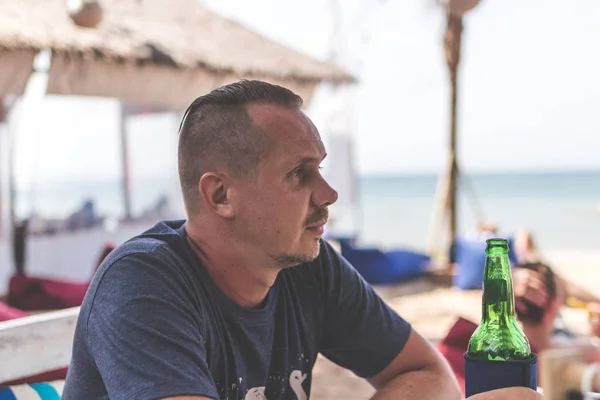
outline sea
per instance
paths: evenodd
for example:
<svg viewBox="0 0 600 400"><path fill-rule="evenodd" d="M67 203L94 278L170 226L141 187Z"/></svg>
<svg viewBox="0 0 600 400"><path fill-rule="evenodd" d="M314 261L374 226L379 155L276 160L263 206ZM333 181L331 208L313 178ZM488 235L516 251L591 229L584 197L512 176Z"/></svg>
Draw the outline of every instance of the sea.
<svg viewBox="0 0 600 400"><path fill-rule="evenodd" d="M600 250L600 171L571 171L547 173L504 173L470 174L461 178L458 193L458 233L464 236L475 230L479 221L496 224L501 233L508 235L522 229L530 231L541 249L589 249ZM439 178L437 174L410 175L360 176L356 184L356 197L349 206L333 207L329 233L355 235L361 244L386 247L402 247L425 251L429 235L441 229L431 227ZM123 215L124 205L122 184L117 180L95 181L46 182L36 185L35 189L22 190L17 193L17 212L21 217L33 213L38 215L62 218L75 211L87 199L92 199L98 212L103 215L117 218ZM133 214L139 214L156 202L160 196L172 194L177 187L176 179L159 178L155 179L132 179L131 186ZM172 208L182 210L180 203ZM174 217L183 216L181 210ZM444 227L440 233L444 234L448 230Z"/></svg>

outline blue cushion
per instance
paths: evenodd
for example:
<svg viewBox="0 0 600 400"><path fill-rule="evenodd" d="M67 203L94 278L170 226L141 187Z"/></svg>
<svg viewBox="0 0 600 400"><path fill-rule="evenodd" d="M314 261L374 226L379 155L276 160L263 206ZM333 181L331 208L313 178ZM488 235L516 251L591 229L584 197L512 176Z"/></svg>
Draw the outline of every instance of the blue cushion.
<svg viewBox="0 0 600 400"><path fill-rule="evenodd" d="M423 275L430 260L428 255L410 251L402 250L384 251L374 248L355 248L352 244L352 240L339 240L342 255L363 277L368 282L372 284L385 284L398 283L404 281Z"/></svg>
<svg viewBox="0 0 600 400"><path fill-rule="evenodd" d="M482 289L482 283L486 256L485 252L486 244L485 239L473 239L457 238L456 243L456 256L457 270L454 276L453 281L454 286L464 290L469 289ZM515 265L517 261L513 247L513 239L508 237L509 254L509 258L512 265Z"/></svg>
<svg viewBox="0 0 600 400"><path fill-rule="evenodd" d="M26 384L4 387L0 387L0 400L60 400L65 382L61 380L59 381L47 382L31 384Z"/></svg>

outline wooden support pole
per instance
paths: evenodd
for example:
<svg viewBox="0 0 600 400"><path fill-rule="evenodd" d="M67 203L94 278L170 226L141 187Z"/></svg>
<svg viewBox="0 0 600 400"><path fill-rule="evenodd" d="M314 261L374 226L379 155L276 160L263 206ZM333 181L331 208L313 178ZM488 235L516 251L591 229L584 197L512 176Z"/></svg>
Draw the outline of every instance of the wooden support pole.
<svg viewBox="0 0 600 400"><path fill-rule="evenodd" d="M121 154L122 176L122 185L124 208L124 217L127 222L133 219L131 204L131 189L130 182L131 184L128 142L127 127L127 118L128 114L127 109L124 103L120 101L120 128L119 135L120 133Z"/></svg>
<svg viewBox="0 0 600 400"><path fill-rule="evenodd" d="M2 131L0 131L0 238L3 238L5 233L4 231L5 225L4 215L5 211L4 204L4 179L3 160L2 160L4 149L3 150L4 139L2 136ZM5 101L1 96L0 98L0 126L5 125L6 127L7 115L8 113Z"/></svg>
<svg viewBox="0 0 600 400"><path fill-rule="evenodd" d="M450 81L450 113L449 140L450 178L448 204L449 224L450 261L449 267L456 261L455 254L455 250L458 214L457 205L457 174L458 170L457 155L457 129L458 107L458 72L460 60L462 32L463 26L462 17L448 12L447 15L447 26L444 38L444 45L446 60L449 69Z"/></svg>

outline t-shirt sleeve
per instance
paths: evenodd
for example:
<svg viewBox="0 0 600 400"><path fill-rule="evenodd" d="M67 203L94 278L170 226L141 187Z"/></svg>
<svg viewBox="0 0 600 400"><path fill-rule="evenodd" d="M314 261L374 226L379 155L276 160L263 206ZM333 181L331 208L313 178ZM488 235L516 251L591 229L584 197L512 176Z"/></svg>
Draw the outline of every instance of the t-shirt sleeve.
<svg viewBox="0 0 600 400"><path fill-rule="evenodd" d="M321 345L321 353L330 360L364 378L372 377L383 370L402 350L411 332L410 324L389 307L353 267L327 243L322 246L323 256L322 267L324 273L326 306L324 327Z"/></svg>
<svg viewBox="0 0 600 400"><path fill-rule="evenodd" d="M156 252L129 255L118 260L104 273L98 286L90 309L86 332L87 346L101 376L111 400L143 400L188 395L202 396L217 399L216 389L206 361L206 354L198 311L194 309L192 296L184 277Z"/></svg>

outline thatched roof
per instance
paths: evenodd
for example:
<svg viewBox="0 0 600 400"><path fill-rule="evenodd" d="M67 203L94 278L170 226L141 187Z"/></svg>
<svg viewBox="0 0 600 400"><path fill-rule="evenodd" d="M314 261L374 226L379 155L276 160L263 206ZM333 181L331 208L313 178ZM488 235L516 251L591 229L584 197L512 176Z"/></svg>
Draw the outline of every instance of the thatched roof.
<svg viewBox="0 0 600 400"><path fill-rule="evenodd" d="M148 98L151 103L161 100L147 92L158 90L184 90L200 82L207 88L242 78L264 79L289 86L301 86L305 97L321 81L340 83L353 82L353 77L338 67L311 58L264 37L203 7L195 0L99 0L104 12L102 21L96 29L76 26L68 15L65 0L16 0L0 2L0 61L17 51L25 52L53 49L53 59L48 92L71 94L110 95L115 91L123 93L122 85L131 85L131 79L154 85L161 81L160 88L135 88L134 93L128 88L123 94L131 100L141 100ZM173 83L165 74L178 74L178 83ZM123 66L129 71L119 79L118 73ZM102 79L102 84L98 83L99 76L110 76L110 80ZM190 99L184 93L182 104L187 104ZM96 82L90 83L90 75L95 76ZM174 100L168 98L167 103L172 104Z"/></svg>

